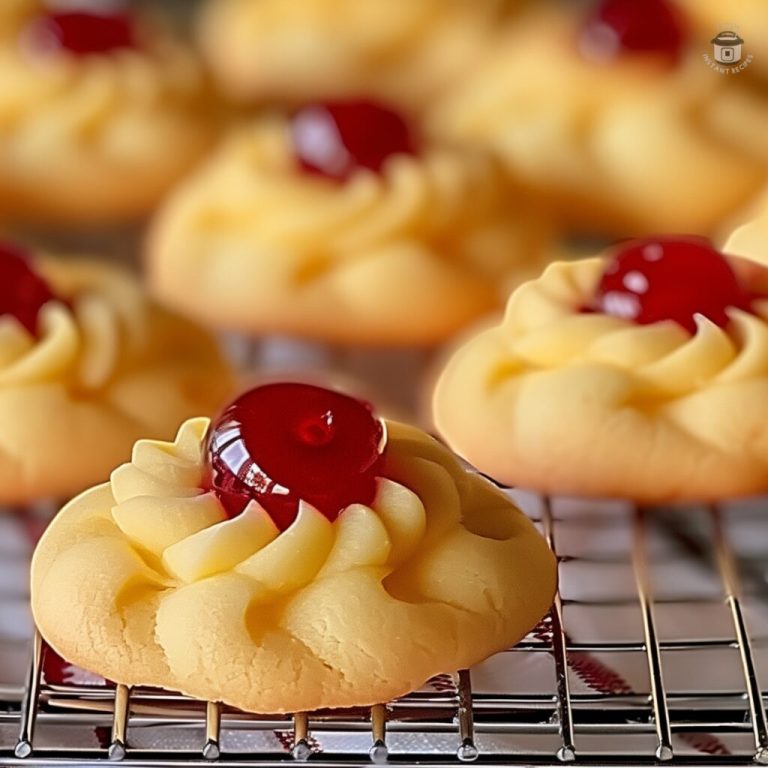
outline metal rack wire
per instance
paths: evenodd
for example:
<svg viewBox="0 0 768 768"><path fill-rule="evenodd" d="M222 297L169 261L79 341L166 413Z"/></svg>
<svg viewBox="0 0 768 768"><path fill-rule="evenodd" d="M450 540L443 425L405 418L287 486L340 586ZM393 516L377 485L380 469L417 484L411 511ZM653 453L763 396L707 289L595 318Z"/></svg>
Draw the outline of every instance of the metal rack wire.
<svg viewBox="0 0 768 768"><path fill-rule="evenodd" d="M432 681L425 690L366 710L330 711L271 717L259 716L157 690L116 687L52 685L41 679L41 641L36 637L22 702L5 701L0 708L0 765L81 765L103 760L122 761L125 765L256 764L265 766L303 760L330 766L374 762L449 764L472 762L514 765L741 765L768 764L768 727L759 671L763 650L768 650L768 630L750 633L748 624L755 611L765 610L768 627L768 588L760 561L740 556L731 541L731 525L744 511L711 507L698 510L695 521L686 512L629 507L621 519L627 534L621 546L585 552L568 545L567 539L577 530L582 544L604 527L607 516L597 521L584 514L560 514L557 503L537 498L533 515L561 562L561 587L550 613L521 644L492 660L497 669L547 669L548 682L533 690L475 687L479 672L465 670ZM698 609L718 603L727 614L729 631L722 636L667 637L658 613L669 608L695 616ZM633 611L638 619L638 636L578 638L571 629L573 610ZM657 571L666 558L676 566L691 566L714 582L717 594L701 595L681 584L678 592L661 590ZM605 586L616 568L628 568L632 592L600 595L573 592L572 568L592 574L593 582ZM736 660L725 684L715 688L695 685L707 665L720 668L725 657ZM629 657L636 661L633 682L623 668ZM642 668L646 684L638 683L637 666ZM150 731L158 737L153 741L141 738ZM687 667L678 661L682 655L690 660ZM659 540L666 555L658 556Z"/></svg>

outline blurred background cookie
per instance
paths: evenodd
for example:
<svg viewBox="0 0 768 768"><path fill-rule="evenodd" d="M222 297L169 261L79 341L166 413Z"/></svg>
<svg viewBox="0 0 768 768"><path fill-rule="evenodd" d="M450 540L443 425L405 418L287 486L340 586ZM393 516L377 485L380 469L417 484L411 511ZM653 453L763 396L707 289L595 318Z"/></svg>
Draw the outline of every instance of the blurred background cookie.
<svg viewBox="0 0 768 768"><path fill-rule="evenodd" d="M161 210L151 232L147 265L150 285L156 296L172 307L213 326L260 335L274 333L362 346L424 346L443 341L465 324L498 307L506 289L537 271L546 258L551 229L508 183L497 162L483 151L458 147L422 136L416 123L376 102L358 101L308 105L290 118L277 116L254 119L226 141L209 163L177 190Z"/></svg>
<svg viewBox="0 0 768 768"><path fill-rule="evenodd" d="M295 104L318 99L345 99L368 95L412 108L430 100L475 60L498 19L517 3L510 0L289 0L209 0L200 15L199 35L203 52L221 87L229 96L246 103L272 102Z"/></svg>
<svg viewBox="0 0 768 768"><path fill-rule="evenodd" d="M0 11L0 215L4 220L34 222L37 226L49 224L85 225L114 223L139 217L149 212L171 185L200 158L214 136L219 114L194 52L155 16L117 4L62 6L31 0L8 0Z"/></svg>
<svg viewBox="0 0 768 768"><path fill-rule="evenodd" d="M2 449L0 453L0 504L24 505L39 499L65 499L88 486L106 480L115 463L127 458L138 434L172 437L181 422L193 414L214 412L234 387L233 375L220 356L213 340L196 326L157 307L146 299L136 279L121 269L91 260L55 257L30 251L13 244L3 242L0 246L0 423L2 427Z"/></svg>
<svg viewBox="0 0 768 768"><path fill-rule="evenodd" d="M703 49L692 27L692 20L669 0L603 0L587 4L537 3L504 24L484 55L445 96L434 118L435 128L455 138L496 149L512 175L573 230L624 237L666 231L712 234L721 222L747 203L766 180L768 157L763 128L768 122L767 94L748 87L745 81L713 72L702 59Z"/></svg>

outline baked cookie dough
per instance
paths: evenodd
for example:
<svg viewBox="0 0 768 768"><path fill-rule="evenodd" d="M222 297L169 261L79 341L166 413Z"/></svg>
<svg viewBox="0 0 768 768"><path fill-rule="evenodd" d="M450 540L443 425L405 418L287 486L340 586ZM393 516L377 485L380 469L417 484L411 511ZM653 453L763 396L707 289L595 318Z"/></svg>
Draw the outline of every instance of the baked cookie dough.
<svg viewBox="0 0 768 768"><path fill-rule="evenodd" d="M512 0L309 0L211 0L203 6L199 26L200 47L224 91L237 100L297 104L308 100L358 97L364 93L407 107L421 108L472 64L484 47L497 22L513 4Z"/></svg>
<svg viewBox="0 0 768 768"><path fill-rule="evenodd" d="M557 582L555 561L542 536L504 494L479 475L467 472L449 450L416 428L386 421L386 445L376 460L370 496L330 514L325 492L345 480L332 474L309 478L318 507L298 499L288 523L255 500L233 515L231 501L212 488L207 444L216 445L219 456L241 468L240 479L264 490L262 468L243 458L238 419L224 415L207 440L208 419L186 421L173 443L138 441L131 462L114 471L110 482L86 492L59 512L39 543L32 564L32 605L36 622L45 640L65 659L122 684L157 686L260 713L310 711L318 708L372 705L408 693L433 675L466 667L518 641L546 613ZM334 404L300 433L311 447L295 448L293 432L255 431L270 452L288 440L299 453L326 445L327 430L343 427L341 414ZM291 494L294 487L281 476L282 492ZM271 408L269 418L283 419ZM269 452L260 464L269 467Z"/></svg>
<svg viewBox="0 0 768 768"><path fill-rule="evenodd" d="M172 308L212 326L255 334L290 335L333 343L366 346L427 346L441 342L472 321L499 308L511 287L538 272L551 256L551 225L509 184L499 164L484 152L422 138L413 152L391 152L376 170L354 165L343 179L305 170L297 159L296 118L260 117L233 134L210 161L172 194L155 219L148 242L147 266L149 285L157 298ZM401 121L389 109L366 103L308 107L300 116L321 115L312 135L326 137L328 111L357 108L365 112L368 139L375 131L374 120ZM337 150L346 163L348 153L343 146Z"/></svg>
<svg viewBox="0 0 768 768"><path fill-rule="evenodd" d="M32 253L4 243L0 247L0 471L0 504L22 504L39 499L63 499L107 478L115 465L126 459L139 435L172 436L182 421L194 414L214 412L231 392L234 380L213 339L199 328L148 302L135 278L121 269L94 261Z"/></svg>
<svg viewBox="0 0 768 768"><path fill-rule="evenodd" d="M651 503L678 500L716 500L765 492L768 487L768 286L766 271L748 259L719 257L705 242L685 237L666 242L663 238L624 244L617 251L634 252L635 266L620 273L606 256L550 265L541 277L524 285L511 295L503 322L468 341L448 362L433 393L434 419L441 434L455 450L498 481L554 494L620 497ZM665 286L653 282L653 264L662 264L665 252L684 241L691 257ZM613 289L602 293L603 309L594 305L598 285L613 284Z"/></svg>
<svg viewBox="0 0 768 768"><path fill-rule="evenodd" d="M711 70L701 56L713 50L691 34L689 19L669 0L602 0L591 4L535 3L502 27L474 68L443 97L432 117L434 131L455 139L496 150L511 174L533 195L573 229L621 237L677 231L711 235L757 193L768 177L768 157L763 128L768 122L768 100L761 91L746 87L742 77L727 77Z"/></svg>
<svg viewBox="0 0 768 768"><path fill-rule="evenodd" d="M36 0L6 0L0 9L0 217L7 220L59 225L110 224L143 216L151 210L167 190L203 155L215 137L219 114L195 54L160 22L130 9L78 10L56 9Z"/></svg>

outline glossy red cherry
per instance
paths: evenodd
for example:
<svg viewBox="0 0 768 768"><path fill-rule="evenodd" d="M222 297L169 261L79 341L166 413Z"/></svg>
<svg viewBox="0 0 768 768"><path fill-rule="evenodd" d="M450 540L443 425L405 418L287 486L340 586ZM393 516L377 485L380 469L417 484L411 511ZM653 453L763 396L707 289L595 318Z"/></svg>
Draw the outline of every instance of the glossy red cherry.
<svg viewBox="0 0 768 768"><path fill-rule="evenodd" d="M242 512L251 500L256 500L266 509L281 530L287 529L296 517L300 499L310 503L332 521L350 503L370 504L375 496L376 482L383 460L381 445L383 429L369 404L340 393L302 383L277 383L255 388L237 399L210 428L207 440L208 474L207 487L214 490L229 515L233 517Z"/></svg>
<svg viewBox="0 0 768 768"><path fill-rule="evenodd" d="M65 660L43 642L42 653L42 678L48 685L93 686L108 686L112 684L101 676L83 669Z"/></svg>
<svg viewBox="0 0 768 768"><path fill-rule="evenodd" d="M292 138L295 155L300 166L304 171L337 180L344 180L357 170L363 167L378 173L387 159L396 154L414 154L416 150L414 138L406 121L396 112L376 102L365 100L318 103L307 105L294 115L291 126Z"/></svg>
<svg viewBox="0 0 768 768"><path fill-rule="evenodd" d="M730 306L749 310L753 297L741 285L725 257L702 238L681 236L635 240L624 244L617 249L598 286L594 308L609 315L630 319L639 324L647 324L672 319L692 333L696 331L695 314L702 314L723 328L729 323L726 311Z"/></svg>
<svg viewBox="0 0 768 768"><path fill-rule="evenodd" d="M647 53L661 55L673 60L679 59L686 37L685 23L679 10L668 0L601 0L583 26L581 42L582 49L591 59L608 60L625 53Z"/></svg>
<svg viewBox="0 0 768 768"><path fill-rule="evenodd" d="M133 19L129 14L122 12L109 13L80 10L52 12L37 17L31 21L25 32L26 38L32 50L44 53L55 53L63 50L75 55L82 56L108 53L120 49L133 48L137 45L135 28Z"/></svg>
<svg viewBox="0 0 768 768"><path fill-rule="evenodd" d="M32 334L36 336L38 325L38 318L41 308L56 297L44 280L34 271L28 260L28 255L23 249L8 243L0 243L0 315L11 314Z"/></svg>

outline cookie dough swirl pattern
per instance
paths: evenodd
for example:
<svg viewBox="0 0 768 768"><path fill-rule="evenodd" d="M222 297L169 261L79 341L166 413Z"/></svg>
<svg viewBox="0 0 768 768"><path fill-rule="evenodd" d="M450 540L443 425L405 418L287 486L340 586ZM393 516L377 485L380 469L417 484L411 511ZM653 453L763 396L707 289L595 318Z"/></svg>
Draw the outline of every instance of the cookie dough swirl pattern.
<svg viewBox="0 0 768 768"><path fill-rule="evenodd" d="M199 28L203 50L222 84L233 96L246 100L275 100L292 103L311 99L346 98L368 93L397 103L420 107L471 62L485 43L495 20L502 15L503 4L510 1L476 3L465 0L312 0L213 0L206 4Z"/></svg>
<svg viewBox="0 0 768 768"><path fill-rule="evenodd" d="M545 8L538 3L520 19L508 25L458 87L446 95L433 117L434 129L452 137L493 147L505 160L511 172L541 197L541 202L589 232L596 228L619 234L662 231L709 232L745 204L765 182L768 159L761 131L752 129L768 119L766 100L723 77L715 77L702 61L698 46L672 69L663 61L640 57L593 63L578 51L578 16L570 13L573 9ZM531 61L537 64L529 74Z"/></svg>
<svg viewBox="0 0 768 768"><path fill-rule="evenodd" d="M768 193L765 193L746 214L743 221L738 224L726 239L724 251L758 263L764 266L768 266Z"/></svg>
<svg viewBox="0 0 768 768"><path fill-rule="evenodd" d="M86 215L94 219L141 214L207 147L213 136L211 98L200 66L191 53L171 38L166 28L139 27L139 48L115 50L106 55L79 57L65 54L36 53L24 42L24 25L40 11L40 4L30 0L15 3L15 13L0 14L0 194L5 215L23 216L39 215L64 219L83 217L83 203L75 189L86 190L90 208Z"/></svg>
<svg viewBox="0 0 768 768"><path fill-rule="evenodd" d="M254 502L241 515L227 520L215 495L201 491L205 418L186 422L174 443L137 442L131 462L114 471L111 482L83 494L60 513L37 547L32 570L33 610L42 635L65 657L119 682L160 686L259 712L305 711L320 707L370 705L413 690L434 674L471 664L519 639L547 609L554 591L555 569L551 554L528 520L494 486L464 470L446 449L418 430L390 422L385 479L380 477L373 505L349 505L333 523L304 502L293 525L280 534L265 511Z"/></svg>
<svg viewBox="0 0 768 768"><path fill-rule="evenodd" d="M456 450L500 480L551 492L631 497L639 500L712 499L764 491L768 474L768 435L760 426L768 416L768 301L755 301L754 314L732 308L730 327L726 331L702 316L697 316L697 331L693 336L672 321L641 326L609 315L579 311L590 304L606 263L601 259L552 264L540 278L521 287L511 298L503 323L473 339L454 356L441 377L434 399L437 424Z"/></svg>
<svg viewBox="0 0 768 768"><path fill-rule="evenodd" d="M531 274L543 261L542 246L549 233L539 219L517 203L497 164L484 154L452 148L427 147L419 157L400 155L391 158L380 174L360 171L344 184L311 176L298 170L285 120L273 119L239 131L198 176L194 177L171 198L154 226L149 264L150 278L155 291L167 304L214 324L250 331L291 333L345 343L428 344L442 339L470 320L495 307L512 281Z"/></svg>
<svg viewBox="0 0 768 768"><path fill-rule="evenodd" d="M211 338L184 322L148 305L136 281L120 270L86 261L38 259L35 265L63 302L51 301L42 308L39 320L39 339L32 336L11 316L0 317L0 423L4 424L0 446L0 501L14 503L49 495L62 496L81 490L107 474L126 455L139 433L171 434L191 412L214 409L227 394L232 382ZM205 379L211 370L218 371L219 382L212 385ZM78 451L78 462L66 461L75 445Z"/></svg>
<svg viewBox="0 0 768 768"><path fill-rule="evenodd" d="M84 391L93 391L103 386L114 373L121 358L138 350L147 334L144 302L138 285L128 281L122 273L100 267L90 262L57 264L56 260L39 260L36 267L66 296L73 296L70 305L57 301L50 302L41 310L39 338L35 338L11 316L0 317L0 389L12 385L35 384L57 378L70 379L75 387Z"/></svg>

